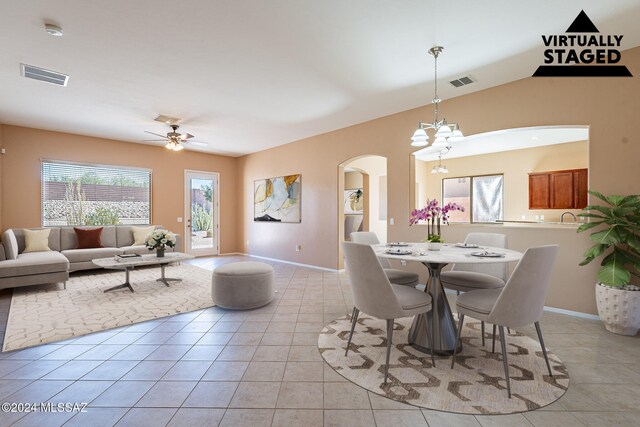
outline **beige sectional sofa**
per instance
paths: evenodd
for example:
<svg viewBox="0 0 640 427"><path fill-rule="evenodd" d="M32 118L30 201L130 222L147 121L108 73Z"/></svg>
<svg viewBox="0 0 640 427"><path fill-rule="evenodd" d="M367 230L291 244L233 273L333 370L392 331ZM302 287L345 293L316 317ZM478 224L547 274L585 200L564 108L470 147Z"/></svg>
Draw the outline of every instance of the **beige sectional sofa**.
<svg viewBox="0 0 640 427"><path fill-rule="evenodd" d="M9 229L4 232L0 246L0 289L49 283L66 282L70 272L98 268L91 260L98 258L110 257L119 254L128 254L132 253L145 254L151 252L143 245L133 245L134 241L133 233L130 226L120 225L116 226L104 226L101 237L102 248L77 249L77 239L74 227L51 227L48 241L51 251L41 252L23 253L25 246L24 229ZM175 250L180 250L181 245L179 235ZM156 229L164 227L156 225ZM175 249L167 248L169 252Z"/></svg>

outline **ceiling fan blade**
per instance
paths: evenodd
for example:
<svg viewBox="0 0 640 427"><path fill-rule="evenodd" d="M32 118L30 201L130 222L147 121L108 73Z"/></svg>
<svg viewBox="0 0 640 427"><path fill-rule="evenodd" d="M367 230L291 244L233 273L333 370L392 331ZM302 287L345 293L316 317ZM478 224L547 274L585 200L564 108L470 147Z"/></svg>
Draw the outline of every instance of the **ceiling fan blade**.
<svg viewBox="0 0 640 427"><path fill-rule="evenodd" d="M185 133L180 135L180 139L183 140L183 141L194 137L194 136L188 133Z"/></svg>
<svg viewBox="0 0 640 427"><path fill-rule="evenodd" d="M192 145L199 146L208 146L209 144L207 142L195 141L185 141Z"/></svg>
<svg viewBox="0 0 640 427"><path fill-rule="evenodd" d="M146 142L163 142L163 143L167 141L166 139L149 139L145 140L141 140L141 141Z"/></svg>
<svg viewBox="0 0 640 427"><path fill-rule="evenodd" d="M167 135L163 135L148 131L143 131L146 133L161 137L161 138L168 139L166 136Z"/></svg>

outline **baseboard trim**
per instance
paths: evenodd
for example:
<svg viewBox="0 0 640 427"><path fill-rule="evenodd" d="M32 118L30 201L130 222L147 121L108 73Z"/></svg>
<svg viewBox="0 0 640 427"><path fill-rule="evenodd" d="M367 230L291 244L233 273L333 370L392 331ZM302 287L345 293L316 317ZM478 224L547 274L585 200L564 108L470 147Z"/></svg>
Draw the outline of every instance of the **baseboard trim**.
<svg viewBox="0 0 640 427"><path fill-rule="evenodd" d="M583 318L593 320L600 320L599 316L597 315L569 310L557 308L553 307L545 306L544 311L573 316L571 317ZM449 294L456 294L456 290L446 289L445 288L445 292Z"/></svg>
<svg viewBox="0 0 640 427"><path fill-rule="evenodd" d="M273 258L261 256L250 254L242 254L250 257L277 262L298 266L308 268L309 268L336 273L340 271L336 269L331 269L329 268L306 264L289 261Z"/></svg>
<svg viewBox="0 0 640 427"><path fill-rule="evenodd" d="M221 253L216 256L238 256L247 255L247 254L239 252L231 252L227 253Z"/></svg>
<svg viewBox="0 0 640 427"><path fill-rule="evenodd" d="M552 307L544 306L544 310L548 312L563 314L575 317L588 319L593 320L600 320L599 316L597 315L569 310Z"/></svg>

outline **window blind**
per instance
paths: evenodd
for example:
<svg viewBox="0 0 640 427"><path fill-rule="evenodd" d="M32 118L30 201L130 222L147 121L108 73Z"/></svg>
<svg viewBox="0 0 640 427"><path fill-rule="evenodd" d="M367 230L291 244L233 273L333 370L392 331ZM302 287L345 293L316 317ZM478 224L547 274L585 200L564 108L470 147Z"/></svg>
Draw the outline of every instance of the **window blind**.
<svg viewBox="0 0 640 427"><path fill-rule="evenodd" d="M55 161L42 161L42 226L106 225L121 224L151 224L151 170L127 168L116 166L81 164Z"/></svg>

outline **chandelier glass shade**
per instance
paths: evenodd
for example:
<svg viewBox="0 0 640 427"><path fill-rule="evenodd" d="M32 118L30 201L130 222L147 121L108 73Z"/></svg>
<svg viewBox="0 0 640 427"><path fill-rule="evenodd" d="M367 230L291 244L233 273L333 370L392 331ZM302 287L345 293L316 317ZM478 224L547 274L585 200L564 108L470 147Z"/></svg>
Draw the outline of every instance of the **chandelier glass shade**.
<svg viewBox="0 0 640 427"><path fill-rule="evenodd" d="M426 130L431 129L435 130L434 140L432 144L433 147L448 151L453 143L461 141L464 137L457 123L448 123L446 119L438 120L438 108L441 101L437 92L438 88L437 71L437 62L439 54L445 49L440 46L435 46L428 51L434 57L435 75L434 97L431 103L435 104L435 110L434 121L431 123L420 122L416 130L411 138L411 145L415 147L424 147L429 145L429 137Z"/></svg>

